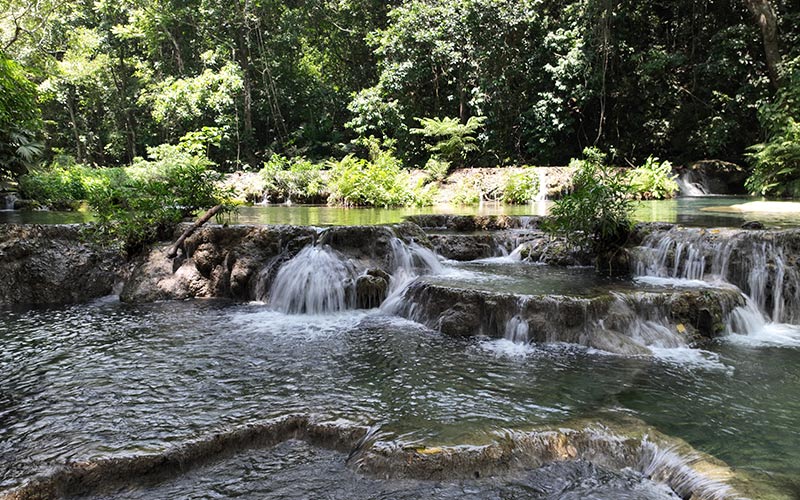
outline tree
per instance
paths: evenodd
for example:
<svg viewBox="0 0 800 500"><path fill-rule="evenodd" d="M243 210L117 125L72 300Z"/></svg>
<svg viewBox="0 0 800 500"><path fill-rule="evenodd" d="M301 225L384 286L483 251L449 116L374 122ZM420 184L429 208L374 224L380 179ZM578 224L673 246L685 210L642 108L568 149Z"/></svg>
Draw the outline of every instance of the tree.
<svg viewBox="0 0 800 500"><path fill-rule="evenodd" d="M780 78L779 67L781 60L781 55L779 50L778 33L778 22L776 13L774 8L769 0L743 0L746 6L753 16L759 26L763 40L765 60L772 85L777 89L780 85Z"/></svg>

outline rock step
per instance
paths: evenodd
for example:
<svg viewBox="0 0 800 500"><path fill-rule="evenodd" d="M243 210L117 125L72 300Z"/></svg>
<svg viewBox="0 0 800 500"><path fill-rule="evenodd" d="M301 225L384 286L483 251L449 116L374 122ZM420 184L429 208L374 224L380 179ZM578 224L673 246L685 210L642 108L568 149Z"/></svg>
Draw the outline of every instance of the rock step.
<svg viewBox="0 0 800 500"><path fill-rule="evenodd" d="M529 341L543 343L562 342L576 344L620 354L650 354L650 347L666 347L699 346L723 334L729 313L746 303L744 297L734 287L656 292L615 292L593 297L550 295L519 295L438 285L420 280L411 284L404 292L401 300L392 301L389 312L420 323L447 335L458 336L482 336L518 339L522 331Z"/></svg>

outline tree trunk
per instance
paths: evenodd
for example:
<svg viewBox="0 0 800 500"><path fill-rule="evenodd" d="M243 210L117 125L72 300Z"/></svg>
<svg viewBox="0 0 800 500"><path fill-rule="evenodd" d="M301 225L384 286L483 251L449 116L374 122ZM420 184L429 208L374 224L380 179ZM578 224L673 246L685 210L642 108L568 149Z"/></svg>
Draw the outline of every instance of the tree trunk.
<svg viewBox="0 0 800 500"><path fill-rule="evenodd" d="M774 88L780 87L780 78L778 67L781 61L778 40L778 33L777 16L774 8L768 0L744 0L746 6L753 16L760 28L763 40L766 62L770 80Z"/></svg>
<svg viewBox="0 0 800 500"><path fill-rule="evenodd" d="M221 210L225 207L221 204L215 206L210 209L191 226L186 230L184 232L169 249L166 256L171 259L176 257L179 249L181 249L186 238L192 234L200 227L217 214Z"/></svg>

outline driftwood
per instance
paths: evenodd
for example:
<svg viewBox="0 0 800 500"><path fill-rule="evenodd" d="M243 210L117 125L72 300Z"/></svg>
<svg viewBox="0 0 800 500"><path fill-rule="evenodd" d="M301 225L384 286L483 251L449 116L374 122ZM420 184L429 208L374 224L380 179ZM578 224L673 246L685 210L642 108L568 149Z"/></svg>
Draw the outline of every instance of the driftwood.
<svg viewBox="0 0 800 500"><path fill-rule="evenodd" d="M169 249L166 256L171 259L176 257L179 249L182 248L185 239L195 232L199 228L223 209L224 205L220 204L213 207L204 214L191 226L184 231L181 235Z"/></svg>

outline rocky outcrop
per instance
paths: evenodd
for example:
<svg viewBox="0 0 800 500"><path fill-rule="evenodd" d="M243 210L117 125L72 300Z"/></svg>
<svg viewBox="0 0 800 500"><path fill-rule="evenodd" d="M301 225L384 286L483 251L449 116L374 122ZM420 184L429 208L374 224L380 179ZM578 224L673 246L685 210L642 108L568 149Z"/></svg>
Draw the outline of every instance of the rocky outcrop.
<svg viewBox="0 0 800 500"><path fill-rule="evenodd" d="M358 226L336 227L319 232L315 228L294 226L230 226L210 225L200 229L186 239L182 254L173 261L166 256L168 243L157 245L138 262L121 295L122 301L145 302L161 300L214 297L241 300L268 300L271 286L282 264L298 255L303 248L313 244L327 248L361 275L355 285L355 302L363 305L380 303L385 296L388 285L388 276L395 267L398 256L397 241L425 246L430 244L422 231L412 224L407 223L391 227L381 226Z"/></svg>
<svg viewBox="0 0 800 500"><path fill-rule="evenodd" d="M120 253L113 248L108 248L94 242L87 227L79 225L33 225L1 224L0 230L0 305L19 304L61 304L82 302L112 293L115 284L124 278L125 272L125 263Z"/></svg>
<svg viewBox="0 0 800 500"><path fill-rule="evenodd" d="M251 300L259 293L259 288L267 287L269 280L282 262L297 254L302 248L316 240L315 229L291 226L231 226L209 225L200 229L186 239L182 254L173 260L166 256L170 243L157 245L137 262L131 277L126 283L121 294L121 300L135 302L206 297L218 297ZM182 232L180 227L176 233Z"/></svg>
<svg viewBox="0 0 800 500"><path fill-rule="evenodd" d="M746 194L745 183L748 176L747 170L739 165L719 160L704 160L683 167L675 168L681 196L699 196L713 194Z"/></svg>
<svg viewBox="0 0 800 500"><path fill-rule="evenodd" d="M649 347L672 347L701 345L723 333L727 317L736 307L744 305L744 297L734 288L652 292L618 292L588 298L551 295L523 296L443 286L419 280L408 287L402 300L395 303L392 312L452 336L478 336L518 338L514 331L522 327L528 340L543 343L561 342L577 344L622 354L649 354Z"/></svg>

